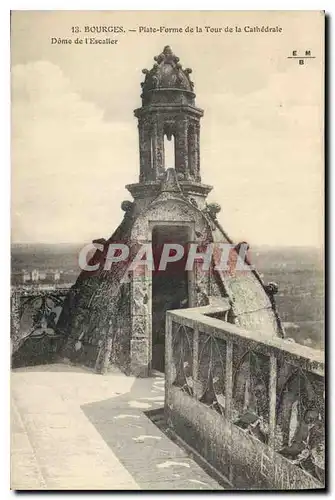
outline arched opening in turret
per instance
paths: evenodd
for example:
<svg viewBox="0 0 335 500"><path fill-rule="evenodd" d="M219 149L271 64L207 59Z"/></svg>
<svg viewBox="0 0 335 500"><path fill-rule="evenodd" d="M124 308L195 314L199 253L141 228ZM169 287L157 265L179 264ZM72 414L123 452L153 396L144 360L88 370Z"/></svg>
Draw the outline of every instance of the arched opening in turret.
<svg viewBox="0 0 335 500"><path fill-rule="evenodd" d="M175 168L175 142L174 135L171 134L169 137L166 133L166 135L164 135L164 163L165 169L170 168Z"/></svg>
<svg viewBox="0 0 335 500"><path fill-rule="evenodd" d="M154 263L154 269L152 272L152 326L152 368L159 371L164 372L165 356L165 332L166 310L180 309L189 307L192 290L191 284L193 272L185 270L187 260L189 243L192 239L192 231L190 226L186 223L161 222L154 226L152 230L152 247ZM180 245L183 249L181 258L175 261L169 260L164 267L161 265L164 248L167 244L174 245ZM167 252L170 257L176 255L176 250L172 249Z"/></svg>

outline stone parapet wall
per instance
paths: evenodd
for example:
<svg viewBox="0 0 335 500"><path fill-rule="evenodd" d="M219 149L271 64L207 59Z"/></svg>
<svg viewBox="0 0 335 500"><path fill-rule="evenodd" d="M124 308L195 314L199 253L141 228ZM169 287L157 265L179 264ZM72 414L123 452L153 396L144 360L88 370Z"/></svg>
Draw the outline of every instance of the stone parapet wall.
<svg viewBox="0 0 335 500"><path fill-rule="evenodd" d="M65 340L64 332L58 328L58 321L63 305L66 296L69 290L69 287L49 286L27 286L12 287L11 294L11 343L12 367L51 362L57 360L58 353Z"/></svg>
<svg viewBox="0 0 335 500"><path fill-rule="evenodd" d="M289 489L301 489L322 488L325 480L324 473L325 442L324 427L325 418L323 353L276 337L271 338L261 333L244 330L217 318L220 312L218 307L208 307L168 312L166 334L166 410L170 427L185 441L194 448L236 488Z"/></svg>

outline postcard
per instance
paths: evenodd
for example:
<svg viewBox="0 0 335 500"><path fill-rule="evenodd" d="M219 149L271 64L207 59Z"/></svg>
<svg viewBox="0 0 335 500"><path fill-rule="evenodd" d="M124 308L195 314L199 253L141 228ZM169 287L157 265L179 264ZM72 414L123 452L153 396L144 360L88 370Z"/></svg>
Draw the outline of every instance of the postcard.
<svg viewBox="0 0 335 500"><path fill-rule="evenodd" d="M325 13L321 11L11 11L11 161L12 165L11 262L11 490L103 490L114 491L319 490L325 488L324 204Z"/></svg>

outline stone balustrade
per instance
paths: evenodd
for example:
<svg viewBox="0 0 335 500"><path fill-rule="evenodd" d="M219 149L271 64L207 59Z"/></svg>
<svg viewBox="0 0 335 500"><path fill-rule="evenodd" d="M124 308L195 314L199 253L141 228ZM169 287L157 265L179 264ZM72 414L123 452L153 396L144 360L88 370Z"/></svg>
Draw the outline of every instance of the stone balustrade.
<svg viewBox="0 0 335 500"><path fill-rule="evenodd" d="M11 335L12 365L13 367L30 365L31 364L51 362L58 352L64 340L64 334L57 326L58 320L64 301L70 286L44 285L29 286L24 286L12 287L11 294Z"/></svg>
<svg viewBox="0 0 335 500"><path fill-rule="evenodd" d="M170 427L220 473L229 486L245 488L265 488L293 489L322 488L324 483L324 410L324 369L323 352L280 338L268 337L263 334L244 330L219 318L225 318L226 308L208 306L200 308L167 312L166 327L166 398L165 407Z"/></svg>

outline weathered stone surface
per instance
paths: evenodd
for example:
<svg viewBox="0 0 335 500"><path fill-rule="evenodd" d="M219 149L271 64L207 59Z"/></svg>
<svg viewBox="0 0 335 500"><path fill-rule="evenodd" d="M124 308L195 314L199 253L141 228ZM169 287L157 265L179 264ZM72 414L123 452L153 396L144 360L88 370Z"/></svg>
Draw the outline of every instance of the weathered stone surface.
<svg viewBox="0 0 335 500"><path fill-rule="evenodd" d="M232 424L223 416L207 407L176 387L172 387L168 397L167 409L172 427L181 437L193 447L220 471L236 488L259 489L317 489L323 487L321 483L277 453L272 451L257 439Z"/></svg>
<svg viewBox="0 0 335 500"><path fill-rule="evenodd" d="M139 183L127 186L134 198L134 202L124 201L121 206L125 213L123 221L110 238L95 240L101 247L96 251L89 264L99 266L96 271L83 271L66 298L59 323L68 338L61 353L72 360L94 366L98 369L110 350L109 358L127 372L147 374L151 363L153 331L152 276L146 266L138 266L135 271L130 271L129 266L142 244L151 245L154 227L180 224L188 235L188 242L196 243L204 250L209 243L232 243L217 220L218 205L206 205L205 199L212 187L201 183L200 166L200 120L204 112L195 106L195 96L188 69L183 69L170 47L165 47L151 70L145 72L142 97L142 106L134 112L138 120L140 163ZM254 331L263 330L269 337L281 334L280 320L262 282L257 273L220 272L214 269L215 260L208 271L203 271L196 265L188 275L188 304L192 306L206 306L212 297L228 298L231 307L225 314L230 322ZM110 243L127 245L130 250L127 260L114 263L106 269L105 265ZM165 164L164 137L175 140L175 162L174 169ZM163 333L158 331L160 350L164 350ZM177 309L183 301L178 298Z"/></svg>
<svg viewBox="0 0 335 500"><path fill-rule="evenodd" d="M151 331L151 326L152 320L151 315L135 315L137 316L132 316L131 323L132 338L139 338L148 339L150 335Z"/></svg>
<svg viewBox="0 0 335 500"><path fill-rule="evenodd" d="M277 337L270 338L262 332L254 333L213 317L219 310L218 306L210 305L206 307L167 312L166 351L166 409L171 427L238 488L293 489L323 488L325 474L325 435L324 364L322 352L296 345ZM191 361L187 356L191 352Z"/></svg>
<svg viewBox="0 0 335 500"><path fill-rule="evenodd" d="M130 357L131 356L130 366L131 374L135 376L142 377L147 377L149 374L149 365L150 361L149 356L149 347L147 338L139 339L134 339L133 337L130 343L131 347Z"/></svg>

